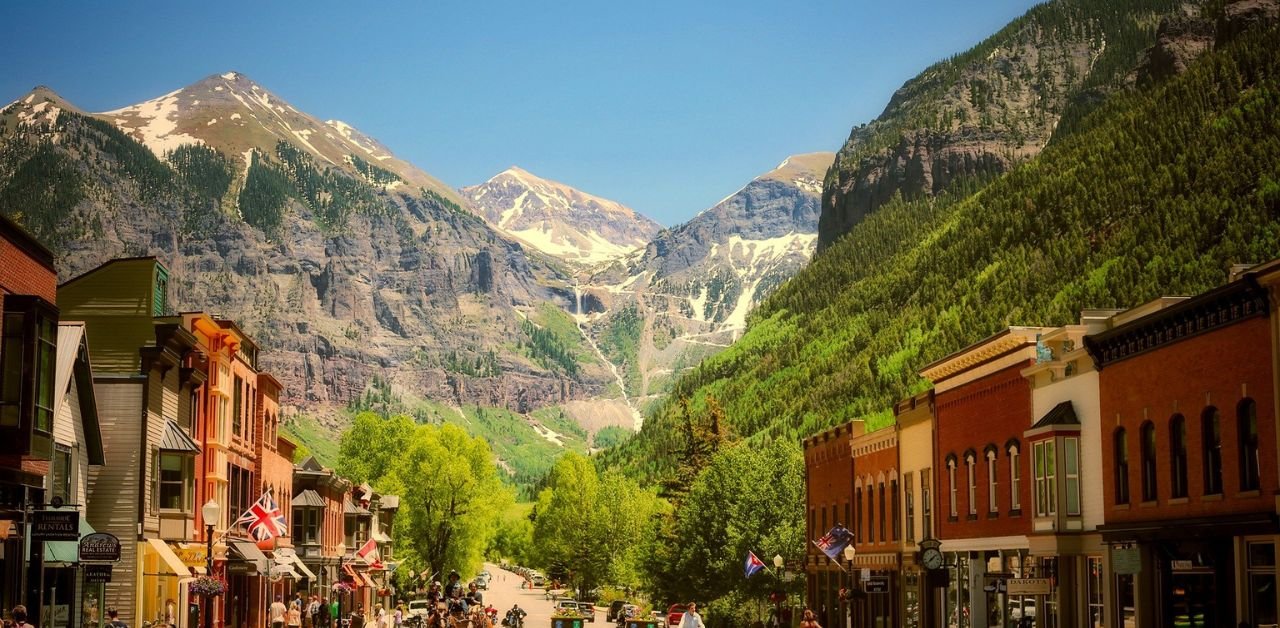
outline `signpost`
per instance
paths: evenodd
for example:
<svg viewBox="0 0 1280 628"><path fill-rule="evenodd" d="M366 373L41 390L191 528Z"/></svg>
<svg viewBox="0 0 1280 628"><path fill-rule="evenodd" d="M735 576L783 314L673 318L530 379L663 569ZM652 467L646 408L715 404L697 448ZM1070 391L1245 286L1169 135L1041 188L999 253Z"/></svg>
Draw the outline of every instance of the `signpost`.
<svg viewBox="0 0 1280 628"><path fill-rule="evenodd" d="M1048 578L1012 578L1007 581L1007 592L1011 595L1049 595L1052 590L1052 581Z"/></svg>
<svg viewBox="0 0 1280 628"><path fill-rule="evenodd" d="M121 555L121 544L117 537L108 533L92 533L80 539L78 551L80 562L118 562Z"/></svg>
<svg viewBox="0 0 1280 628"><path fill-rule="evenodd" d="M43 510L45 511L34 511L31 532L32 541L80 541L79 526L79 512L74 510L60 511Z"/></svg>

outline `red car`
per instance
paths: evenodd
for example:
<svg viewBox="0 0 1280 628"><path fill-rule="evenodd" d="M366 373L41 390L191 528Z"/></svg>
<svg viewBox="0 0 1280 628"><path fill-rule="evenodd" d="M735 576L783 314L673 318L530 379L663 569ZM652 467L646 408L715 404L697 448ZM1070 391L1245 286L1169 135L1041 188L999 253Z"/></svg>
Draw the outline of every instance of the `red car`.
<svg viewBox="0 0 1280 628"><path fill-rule="evenodd" d="M674 627L678 626L687 607L685 604L673 604L668 608L667 615L667 626L674 628Z"/></svg>

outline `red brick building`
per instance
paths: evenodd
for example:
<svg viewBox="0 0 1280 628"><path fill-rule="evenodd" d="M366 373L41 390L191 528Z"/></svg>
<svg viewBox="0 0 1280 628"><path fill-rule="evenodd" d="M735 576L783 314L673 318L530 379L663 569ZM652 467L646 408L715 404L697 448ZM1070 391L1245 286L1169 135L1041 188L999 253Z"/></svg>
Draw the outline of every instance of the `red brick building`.
<svg viewBox="0 0 1280 628"><path fill-rule="evenodd" d="M1104 512L1103 539L1110 546L1109 569L1116 592L1112 622L1142 625L1204 625L1208 626L1273 625L1277 622L1277 504L1276 425L1271 298L1256 274L1249 274L1207 293L1172 303L1168 300L1115 317L1112 328L1085 340L1100 372L1102 430Z"/></svg>
<svg viewBox="0 0 1280 628"><path fill-rule="evenodd" d="M53 450L54 394L55 367L59 314L55 304L57 277L52 253L10 220L0 215L0 526L18 531L0 540L0 607L8 609L20 603L32 608L41 608L41 586L28 586L41 580L41 561L29 561L24 550L27 509L45 503L44 484Z"/></svg>
<svg viewBox="0 0 1280 628"><path fill-rule="evenodd" d="M852 455L852 440L863 433L863 422L853 421L825 431L803 440L806 465L807 540L816 540L837 523L850 527L853 516L852 506L854 465ZM806 547L805 570L807 586L807 606L828 619L821 625L828 626L843 608L839 599L839 590L848 584L842 569L809 543Z"/></svg>
<svg viewBox="0 0 1280 628"><path fill-rule="evenodd" d="M853 608L854 626L899 625L898 612L901 585L899 581L902 529L902 497L899 472L898 430L896 423L856 437L852 440L854 480L853 485L853 518L849 528L854 532L856 553L850 568L855 590L863 592L855 598Z"/></svg>
<svg viewBox="0 0 1280 628"><path fill-rule="evenodd" d="M1035 362L1037 338L1047 329L1032 327L1012 327L925 367L920 374L935 383L935 426L934 471L937 489L934 499L935 524L951 572L944 613L946 625L961 626L1008 625L1020 619L1026 607L1042 603L1034 599L1023 601L997 589L983 590L997 583L995 574L1020 578L1042 576L1043 570L1035 557L1029 556L1027 534L1031 532L1029 456L1022 441L1024 431L1033 423L1031 388L1020 372Z"/></svg>

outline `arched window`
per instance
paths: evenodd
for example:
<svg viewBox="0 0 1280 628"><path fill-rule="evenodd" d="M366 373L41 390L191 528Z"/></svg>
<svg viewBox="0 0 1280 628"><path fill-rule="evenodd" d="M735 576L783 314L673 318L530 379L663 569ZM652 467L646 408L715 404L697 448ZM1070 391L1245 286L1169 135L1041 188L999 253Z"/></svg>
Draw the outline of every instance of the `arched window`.
<svg viewBox="0 0 1280 628"><path fill-rule="evenodd" d="M882 477L879 483L879 490L878 494L879 498L879 537L882 543L888 540L886 533L886 487Z"/></svg>
<svg viewBox="0 0 1280 628"><path fill-rule="evenodd" d="M1206 408L1202 414L1201 423L1202 452L1205 494L1221 494L1223 486L1222 471L1220 416L1217 408L1211 406Z"/></svg>
<svg viewBox="0 0 1280 628"><path fill-rule="evenodd" d="M1127 445L1127 436L1125 428L1118 428L1113 436L1115 485L1115 503L1119 505L1129 504L1129 471Z"/></svg>
<svg viewBox="0 0 1280 628"><path fill-rule="evenodd" d="M967 495L968 513L971 517L976 517L977 513L976 484L976 471L975 467L976 461L976 454L971 451L965 455L967 478L967 483L968 491Z"/></svg>
<svg viewBox="0 0 1280 628"><path fill-rule="evenodd" d="M1175 414L1170 421L1170 452L1171 498L1183 498L1188 496L1186 431L1185 419L1182 414Z"/></svg>
<svg viewBox="0 0 1280 628"><path fill-rule="evenodd" d="M1237 405L1237 429L1239 444L1240 487L1242 491L1258 490L1260 485L1259 443L1256 404L1251 398L1246 398Z"/></svg>
<svg viewBox="0 0 1280 628"><path fill-rule="evenodd" d="M862 543L865 539L862 525L863 519L863 514L862 491L861 480L860 480L855 488L854 511L854 516L855 524L854 530L855 542Z"/></svg>
<svg viewBox="0 0 1280 628"><path fill-rule="evenodd" d="M867 510L868 532L867 543L876 543L875 526L875 488L874 481L870 481L866 489L867 497Z"/></svg>
<svg viewBox="0 0 1280 628"><path fill-rule="evenodd" d="M988 512L993 514L998 512L997 470L996 459L997 455L995 446L993 445L988 447L985 451L987 463L988 485Z"/></svg>
<svg viewBox="0 0 1280 628"><path fill-rule="evenodd" d="M895 475L891 474L890 488L892 496L891 541L898 541L901 537L901 494L899 482Z"/></svg>
<svg viewBox="0 0 1280 628"><path fill-rule="evenodd" d="M1140 452L1141 456L1141 465L1142 495L1143 501L1156 501L1158 497L1157 490L1156 465L1156 437L1154 424L1149 421L1142 425L1140 434L1141 442Z"/></svg>
<svg viewBox="0 0 1280 628"><path fill-rule="evenodd" d="M954 455L949 455L946 461L946 465L948 470L949 486L949 517L954 520L958 517L958 510L957 499L958 489L956 481L956 466L957 462Z"/></svg>
<svg viewBox="0 0 1280 628"><path fill-rule="evenodd" d="M1021 511L1020 494L1020 482L1021 478L1020 463L1020 444L1016 441L1011 441L1007 446L1010 470L1010 507L1011 511Z"/></svg>

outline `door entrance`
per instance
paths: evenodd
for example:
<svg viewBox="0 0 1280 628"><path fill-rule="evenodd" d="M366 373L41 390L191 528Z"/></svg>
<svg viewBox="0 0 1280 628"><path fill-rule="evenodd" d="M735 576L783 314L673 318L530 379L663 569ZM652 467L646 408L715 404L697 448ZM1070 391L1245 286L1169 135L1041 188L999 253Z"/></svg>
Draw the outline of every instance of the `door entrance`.
<svg viewBox="0 0 1280 628"><path fill-rule="evenodd" d="M1176 628L1198 628L1210 626L1216 626L1215 603L1217 599L1215 577L1212 571L1199 571L1197 572L1172 572L1170 579L1170 586L1168 590L1168 614L1170 625Z"/></svg>

